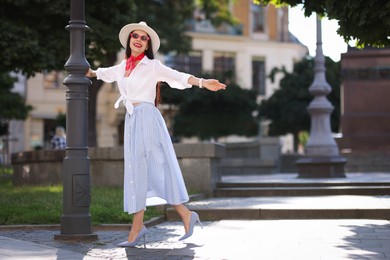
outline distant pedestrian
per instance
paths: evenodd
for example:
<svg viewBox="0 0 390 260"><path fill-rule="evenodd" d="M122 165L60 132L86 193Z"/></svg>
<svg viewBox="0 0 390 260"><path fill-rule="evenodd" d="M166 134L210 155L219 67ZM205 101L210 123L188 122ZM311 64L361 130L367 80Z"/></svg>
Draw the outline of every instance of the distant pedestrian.
<svg viewBox="0 0 390 260"><path fill-rule="evenodd" d="M182 175L167 127L160 112L156 107L159 102L159 90L160 82L166 82L170 87L178 89L186 89L195 85L214 91L225 89L226 85L215 79L204 79L188 74L174 70L162 64L154 56L160 45L160 39L156 32L144 22L127 24L120 31L119 38L122 45L126 50L126 57L120 64L106 68L100 68L95 71L90 69L87 73L87 77L95 77L109 83L117 81L120 97L115 104L116 109L122 101L127 111L125 116L124 151L124 211L134 215L132 227L127 240L118 246L135 246L147 232L143 222L145 207L150 205L169 204L173 206L182 219L186 233L182 236L181 240L188 238L192 235L195 223L200 221L197 213L189 211L183 203L187 202L189 199Z"/></svg>
<svg viewBox="0 0 390 260"><path fill-rule="evenodd" d="M51 140L51 148L54 149L58 150L67 148L66 147L66 139L65 130L63 127L59 126L57 127L56 128L56 132L54 136Z"/></svg>

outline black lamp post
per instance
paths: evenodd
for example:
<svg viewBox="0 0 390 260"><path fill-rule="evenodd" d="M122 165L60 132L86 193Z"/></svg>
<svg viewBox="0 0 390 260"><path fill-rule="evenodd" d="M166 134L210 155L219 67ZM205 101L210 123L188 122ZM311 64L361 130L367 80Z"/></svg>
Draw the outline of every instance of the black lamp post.
<svg viewBox="0 0 390 260"><path fill-rule="evenodd" d="M97 239L97 235L92 233L91 222L91 217L89 212L90 200L90 161L88 155L87 133L88 131L88 87L92 83L85 75L89 65L85 57L85 32L88 28L85 21L84 12L85 0L71 0L70 21L66 29L70 31L70 56L64 67L70 73L65 79L63 83L67 88L66 92L67 108L66 118L67 132L67 139L66 156L63 161L63 213L61 217L61 233L53 238L57 239Z"/></svg>

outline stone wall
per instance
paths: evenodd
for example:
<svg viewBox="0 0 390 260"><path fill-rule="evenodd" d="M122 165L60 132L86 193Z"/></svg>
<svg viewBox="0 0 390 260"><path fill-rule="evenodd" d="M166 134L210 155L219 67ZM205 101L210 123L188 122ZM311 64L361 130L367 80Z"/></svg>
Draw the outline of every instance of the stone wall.
<svg viewBox="0 0 390 260"><path fill-rule="evenodd" d="M280 171L281 143L278 137L264 137L251 142L233 143L226 143L226 156L221 161L220 169L223 175L248 175L276 173Z"/></svg>
<svg viewBox="0 0 390 260"><path fill-rule="evenodd" d="M344 153L340 155L344 156L347 160L345 167L345 171L348 172L390 172L390 152L372 152L358 153Z"/></svg>
<svg viewBox="0 0 390 260"><path fill-rule="evenodd" d="M39 151L35 151L21 152L12 154L11 158L13 169L13 184L17 186L24 185L56 185L62 183L62 161L65 156L65 150L41 150Z"/></svg>
<svg viewBox="0 0 390 260"><path fill-rule="evenodd" d="M345 172L348 173L362 172L366 173L375 172L390 172L390 153L370 152L364 153L344 153L340 154L347 159L345 166ZM297 171L296 161L303 156L299 154L283 154L281 157L281 173L296 173Z"/></svg>
<svg viewBox="0 0 390 260"><path fill-rule="evenodd" d="M225 155L225 146L220 144L208 143L200 143L198 144L175 144L174 146L187 188L191 192L197 192L205 194L207 196L211 196L217 182L220 180L219 165L220 158ZM12 155L12 163L14 171L13 180L14 185L18 186L25 185L55 185L62 184L62 162L66 154L64 150L42 150L17 153ZM89 149L91 180L93 186L123 187L123 147L116 148L93 148Z"/></svg>

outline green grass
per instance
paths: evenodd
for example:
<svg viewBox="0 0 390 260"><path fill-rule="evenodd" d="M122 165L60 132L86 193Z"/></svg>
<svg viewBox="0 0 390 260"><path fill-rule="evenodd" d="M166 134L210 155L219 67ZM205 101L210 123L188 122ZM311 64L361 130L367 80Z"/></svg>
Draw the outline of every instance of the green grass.
<svg viewBox="0 0 390 260"><path fill-rule="evenodd" d="M37 224L59 224L62 212L62 186L32 186L14 187L10 179L2 179L0 183L0 225ZM91 187L91 200L90 211L93 225L106 224L126 224L131 223L132 217L123 211L123 188ZM145 213L145 221L153 217L162 215L164 213L155 207L149 207Z"/></svg>
<svg viewBox="0 0 390 260"><path fill-rule="evenodd" d="M0 175L12 175L13 171L12 167L8 166L0 166Z"/></svg>

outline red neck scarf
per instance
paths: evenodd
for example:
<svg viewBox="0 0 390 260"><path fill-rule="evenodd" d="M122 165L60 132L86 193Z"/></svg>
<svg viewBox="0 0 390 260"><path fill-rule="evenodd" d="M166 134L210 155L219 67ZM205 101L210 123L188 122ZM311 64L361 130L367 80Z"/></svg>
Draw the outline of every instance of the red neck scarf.
<svg viewBox="0 0 390 260"><path fill-rule="evenodd" d="M126 71L130 70L130 72L134 69L136 65L136 61L140 61L145 55L145 53L143 53L141 54L136 57L132 56L132 55L127 59L126 66Z"/></svg>

